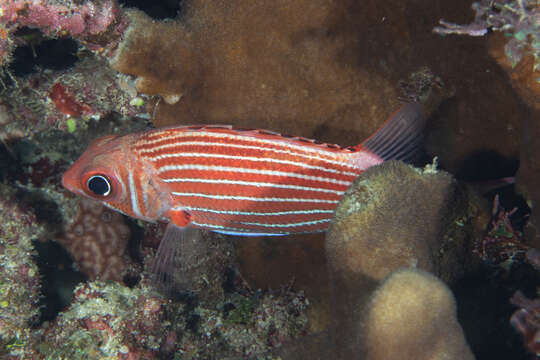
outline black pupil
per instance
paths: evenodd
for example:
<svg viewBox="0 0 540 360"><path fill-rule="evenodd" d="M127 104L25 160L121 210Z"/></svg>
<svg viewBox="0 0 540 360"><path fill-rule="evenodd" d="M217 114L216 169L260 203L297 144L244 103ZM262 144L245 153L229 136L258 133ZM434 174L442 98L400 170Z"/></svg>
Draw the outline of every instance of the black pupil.
<svg viewBox="0 0 540 360"><path fill-rule="evenodd" d="M88 187L90 191L97 195L107 195L110 191L110 186L108 181L105 177L101 176L92 176L88 181Z"/></svg>

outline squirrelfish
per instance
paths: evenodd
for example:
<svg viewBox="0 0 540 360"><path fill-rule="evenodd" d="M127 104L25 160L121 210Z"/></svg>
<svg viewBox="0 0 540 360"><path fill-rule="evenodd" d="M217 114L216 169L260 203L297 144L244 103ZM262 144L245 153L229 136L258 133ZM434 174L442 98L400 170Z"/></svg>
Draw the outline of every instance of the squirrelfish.
<svg viewBox="0 0 540 360"><path fill-rule="evenodd" d="M359 145L347 148L298 137L287 137L270 131L237 129L231 126L211 125L181 126L157 129L121 136L108 136L97 139L65 173L62 180L64 186L74 193L100 201L105 205L124 214L146 221L164 221L170 224L168 228L176 231L188 228L200 228L228 234L243 235L279 235L323 231L328 228L339 201L353 180L366 169L389 159L407 160L416 152L424 117L419 104L408 104L391 117L376 133Z"/></svg>

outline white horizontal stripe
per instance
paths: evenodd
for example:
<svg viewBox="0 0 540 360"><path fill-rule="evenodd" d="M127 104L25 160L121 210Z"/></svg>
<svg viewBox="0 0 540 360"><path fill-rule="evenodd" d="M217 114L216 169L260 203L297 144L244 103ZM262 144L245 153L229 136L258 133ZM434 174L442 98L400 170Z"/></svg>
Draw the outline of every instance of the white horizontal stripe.
<svg viewBox="0 0 540 360"><path fill-rule="evenodd" d="M270 151L276 153L280 153L306 158L306 159L323 161L330 164L348 167L353 169L356 168L352 163L315 156L311 154L293 152L288 149L284 150L272 148L249 145L245 145L230 143L204 142L202 141L186 141L184 142L180 142L160 145L149 149L140 150L140 155L150 155L154 153L168 148L196 146L221 147L257 150L262 151ZM335 159L339 158L333 153L325 154L331 156ZM246 139L251 140L251 137ZM168 139L171 137L164 137Z"/></svg>
<svg viewBox="0 0 540 360"><path fill-rule="evenodd" d="M162 159L180 157L189 157L212 158L239 160L258 162L264 162L282 164L291 165L308 169L313 169L342 175L357 176L357 173L342 171L321 166L312 165L300 162L262 157L255 157L232 155L223 154L205 153L196 153L181 152L175 153L164 154L148 158L152 162L154 162Z"/></svg>
<svg viewBox="0 0 540 360"><path fill-rule="evenodd" d="M211 231L218 233L227 235L244 236L248 237L251 236L282 236L292 234L287 232L275 233L265 233L249 232L245 231L245 232L238 231L234 231L220 230L212 229Z"/></svg>
<svg viewBox="0 0 540 360"><path fill-rule="evenodd" d="M158 174L161 174L167 171L184 170L218 171L238 173L248 173L270 175L274 176L291 177L314 181L328 182L341 185L348 186L350 185L352 181L346 181L323 177L306 175L289 172L255 169L231 167L219 166L209 166L203 165L190 164L186 165L168 165L158 168Z"/></svg>
<svg viewBox="0 0 540 360"><path fill-rule="evenodd" d="M242 200L259 202L263 201L274 202L303 202L326 203L337 203L340 201L336 200L313 199L305 198L283 198L261 197L232 196L228 195L217 195L201 193L179 192L172 192L172 194L176 196L195 197L199 197L215 199L222 200Z"/></svg>
<svg viewBox="0 0 540 360"><path fill-rule="evenodd" d="M149 139L145 140L144 143L149 145L168 140L189 137L195 137L199 136L204 137L211 137L221 139L225 139L245 141L276 146L276 145L301 151L310 152L322 153L327 156L336 157L336 150L339 154L339 149L331 150L326 148L324 144L318 144L307 142L303 145L296 145L291 142L296 138L288 138L282 137L278 134L275 135L276 139L262 139L257 137L252 134L231 134L219 132L213 132L212 129L207 129L200 131L193 131L188 129L182 128L164 130L150 134ZM173 131L173 133L169 135L163 135L164 133ZM156 136L154 141L151 136Z"/></svg>
<svg viewBox="0 0 540 360"><path fill-rule="evenodd" d="M200 223L192 220L191 224L201 227L211 229L216 232L221 233L228 235L252 236L273 236L286 235L290 234L289 232L267 233L253 232L249 230L239 228L227 227L220 225Z"/></svg>
<svg viewBox="0 0 540 360"><path fill-rule="evenodd" d="M291 185L275 183L263 182L255 182L235 180L217 179L191 178L165 178L164 182L170 183L179 182L207 183L219 184L240 185L260 187L265 187L278 188L300 190L307 191L322 192L333 193L338 195L342 195L345 191L338 190L319 188L315 188L304 186Z"/></svg>
<svg viewBox="0 0 540 360"><path fill-rule="evenodd" d="M244 225L250 225L266 227L291 227L306 226L329 222L332 220L330 219L322 219L318 220L310 221L294 223L280 224L267 223L247 222L238 222Z"/></svg>
<svg viewBox="0 0 540 360"><path fill-rule="evenodd" d="M333 214L335 210L322 210L318 209L308 210L297 210L274 212L252 212L246 211L224 210L219 210L208 208L181 206L172 210L182 210L204 212L214 213L218 214L237 215L260 216L276 216L291 215L314 214Z"/></svg>

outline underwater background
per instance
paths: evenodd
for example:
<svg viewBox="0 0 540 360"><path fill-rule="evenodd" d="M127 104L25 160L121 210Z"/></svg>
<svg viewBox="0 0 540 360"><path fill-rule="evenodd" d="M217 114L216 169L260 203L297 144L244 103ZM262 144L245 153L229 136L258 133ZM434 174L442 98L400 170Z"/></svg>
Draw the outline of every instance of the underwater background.
<svg viewBox="0 0 540 360"><path fill-rule="evenodd" d="M536 0L499 1L387 0L232 0L228 1L0 0L0 359L436 359L535 359L540 353L540 301L538 294L540 263L540 187L540 2ZM342 146L355 146L370 136L399 108L409 102L420 102L426 111L425 155L412 165L391 161L363 172L343 197L328 232L280 237L243 237L204 232L189 250L194 262L187 275L189 290L172 296L160 293L149 270L166 225L141 222L68 192L61 186L61 176L96 137L146 130L160 126L195 124L230 124L242 128L264 129Z"/></svg>

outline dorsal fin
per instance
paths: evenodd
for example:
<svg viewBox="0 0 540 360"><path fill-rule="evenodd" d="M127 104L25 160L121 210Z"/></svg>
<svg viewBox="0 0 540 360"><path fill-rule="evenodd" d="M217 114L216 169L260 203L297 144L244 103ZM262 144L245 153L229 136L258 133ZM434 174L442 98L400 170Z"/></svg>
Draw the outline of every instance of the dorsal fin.
<svg viewBox="0 0 540 360"><path fill-rule="evenodd" d="M373 153L383 160L393 160L412 161L419 154L423 140L423 130L425 122L423 107L417 103L411 103L404 106L394 114L376 132L361 144L354 148L359 151L362 150L367 150Z"/></svg>
<svg viewBox="0 0 540 360"><path fill-rule="evenodd" d="M365 150L372 152L378 159L385 160L394 159L407 161L415 155L422 141L422 132L424 121L422 106L416 102L404 106L398 111L375 133L360 145L343 147L339 145L320 142L316 140L297 136L292 136L268 130L243 128L230 125L215 124L172 126L141 133L141 142L144 146L145 141L151 141L163 136L163 132L177 133L185 133L203 131L235 135L245 135L256 138L279 142L285 142L333 152L348 152L353 153Z"/></svg>
<svg viewBox="0 0 540 360"><path fill-rule="evenodd" d="M141 133L141 138L145 140L153 139L155 133L166 131L183 133L191 131L203 131L216 132L234 135L247 135L256 138L264 139L272 141L277 141L291 143L298 145L305 145L317 149L322 149L334 152L341 152L345 151L353 153L354 149L350 147L344 147L336 144L324 143L317 140L298 136L293 136L276 132L270 130L243 128L230 125L214 124L206 124L204 125L196 125L174 126L155 129L156 130Z"/></svg>

